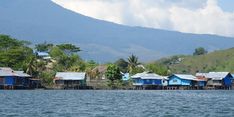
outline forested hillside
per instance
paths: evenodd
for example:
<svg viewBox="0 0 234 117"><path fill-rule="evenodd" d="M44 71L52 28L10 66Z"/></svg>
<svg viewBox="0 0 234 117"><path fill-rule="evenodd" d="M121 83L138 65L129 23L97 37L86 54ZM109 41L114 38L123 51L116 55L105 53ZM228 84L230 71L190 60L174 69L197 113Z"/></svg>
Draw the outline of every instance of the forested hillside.
<svg viewBox="0 0 234 117"><path fill-rule="evenodd" d="M157 62L164 65L168 68L171 73L191 73L193 74L197 72L201 72L220 71L225 71L234 72L234 48L230 48L230 49L215 51L207 54L197 55L184 56L182 55L165 58L158 60Z"/></svg>

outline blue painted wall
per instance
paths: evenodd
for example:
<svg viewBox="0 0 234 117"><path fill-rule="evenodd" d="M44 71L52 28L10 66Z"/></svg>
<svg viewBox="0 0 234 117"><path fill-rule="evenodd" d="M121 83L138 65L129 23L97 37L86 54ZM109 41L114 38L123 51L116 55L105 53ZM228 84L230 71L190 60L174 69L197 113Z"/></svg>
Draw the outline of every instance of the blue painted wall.
<svg viewBox="0 0 234 117"><path fill-rule="evenodd" d="M143 80L139 78L135 79L133 79L133 83L137 84L141 84L142 85L143 84Z"/></svg>
<svg viewBox="0 0 234 117"><path fill-rule="evenodd" d="M18 77L10 76L6 76L6 78L5 76L2 84L7 85L12 85L10 86L15 85L29 86L29 82L30 83L28 79L23 77Z"/></svg>
<svg viewBox="0 0 234 117"><path fill-rule="evenodd" d="M12 76L8 76L4 77L4 84L9 85L14 85L15 83L15 78Z"/></svg>
<svg viewBox="0 0 234 117"><path fill-rule="evenodd" d="M142 79L138 78L140 79L135 79L134 78L133 83L144 85L162 85L162 80L158 79Z"/></svg>
<svg viewBox="0 0 234 117"><path fill-rule="evenodd" d="M206 87L206 81L198 81L198 86L204 87L205 85Z"/></svg>
<svg viewBox="0 0 234 117"><path fill-rule="evenodd" d="M182 86L191 86L192 85L192 81L190 80L188 80L182 79L174 75L173 75L169 77L169 85L173 85Z"/></svg>
<svg viewBox="0 0 234 117"><path fill-rule="evenodd" d="M228 74L223 80L224 85L227 86L231 86L232 85L233 77L231 74Z"/></svg>
<svg viewBox="0 0 234 117"><path fill-rule="evenodd" d="M162 80L158 79L143 79L143 84L146 85L162 85Z"/></svg>

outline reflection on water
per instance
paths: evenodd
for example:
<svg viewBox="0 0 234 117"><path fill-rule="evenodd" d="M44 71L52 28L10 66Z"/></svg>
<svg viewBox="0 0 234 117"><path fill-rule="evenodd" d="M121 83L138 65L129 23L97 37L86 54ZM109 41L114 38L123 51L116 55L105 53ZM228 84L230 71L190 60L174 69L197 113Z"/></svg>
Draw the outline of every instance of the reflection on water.
<svg viewBox="0 0 234 117"><path fill-rule="evenodd" d="M108 117L138 117L177 116L192 116L196 117L199 116L212 117L216 116L233 117L234 115L234 91L62 91L58 91L31 90L29 91L0 91L0 113L1 117L7 116L32 117L42 116L43 117L53 117L57 116L66 117Z"/></svg>

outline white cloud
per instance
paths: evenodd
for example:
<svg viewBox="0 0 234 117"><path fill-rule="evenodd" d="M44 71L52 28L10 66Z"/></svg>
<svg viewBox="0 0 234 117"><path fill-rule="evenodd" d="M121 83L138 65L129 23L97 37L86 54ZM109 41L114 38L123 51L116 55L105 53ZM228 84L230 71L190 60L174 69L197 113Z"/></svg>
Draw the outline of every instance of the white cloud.
<svg viewBox="0 0 234 117"><path fill-rule="evenodd" d="M169 30L174 30L184 32L203 34L207 33L227 36L234 36L234 13L228 12L224 12L218 5L216 0L155 0L51 0L54 2L66 8L82 14L88 16L121 24L129 25L134 26L139 26L157 28Z"/></svg>

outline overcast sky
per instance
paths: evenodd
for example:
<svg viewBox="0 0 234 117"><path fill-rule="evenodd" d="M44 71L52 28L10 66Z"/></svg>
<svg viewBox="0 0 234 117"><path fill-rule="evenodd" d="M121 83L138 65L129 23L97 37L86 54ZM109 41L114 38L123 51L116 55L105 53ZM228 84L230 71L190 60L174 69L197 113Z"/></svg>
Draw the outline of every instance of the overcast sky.
<svg viewBox="0 0 234 117"><path fill-rule="evenodd" d="M126 25L135 26L139 26L155 28L178 31L183 32L203 34L214 34L226 36L230 36L234 37L234 0L51 0L54 2L66 8L84 15L99 19L113 22Z"/></svg>

